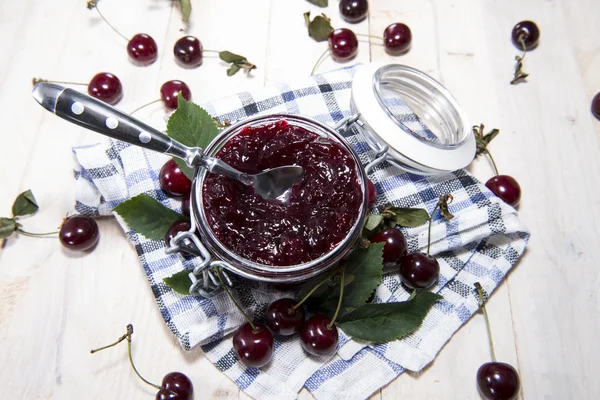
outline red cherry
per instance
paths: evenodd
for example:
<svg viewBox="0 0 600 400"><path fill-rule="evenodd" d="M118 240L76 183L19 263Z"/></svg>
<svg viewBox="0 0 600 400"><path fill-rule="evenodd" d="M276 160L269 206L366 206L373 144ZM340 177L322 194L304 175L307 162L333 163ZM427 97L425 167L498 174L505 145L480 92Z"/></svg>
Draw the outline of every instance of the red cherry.
<svg viewBox="0 0 600 400"><path fill-rule="evenodd" d="M438 261L435 258L419 252L415 252L403 256L400 260L400 277L404 284L411 288L426 288L432 285L438 280L440 269Z"/></svg>
<svg viewBox="0 0 600 400"><path fill-rule="evenodd" d="M412 40L412 36L410 28L406 25L402 23L393 23L384 30L384 45L387 52L392 55L399 55L409 50Z"/></svg>
<svg viewBox="0 0 600 400"><path fill-rule="evenodd" d="M368 180L368 204L371 205L372 205L376 202L377 198L377 193L376 188L374 184L371 180Z"/></svg>
<svg viewBox="0 0 600 400"><path fill-rule="evenodd" d="M174 237L180 232L184 231L188 231L191 229L191 225L189 221L184 220L180 220L173 223L167 232L164 239L168 247L170 246L171 240Z"/></svg>
<svg viewBox="0 0 600 400"><path fill-rule="evenodd" d="M498 197L506 203L514 207L518 206L521 196L521 190L520 186L516 180L510 176L506 175L497 175L488 180L485 185L489 189Z"/></svg>
<svg viewBox="0 0 600 400"><path fill-rule="evenodd" d="M183 196L189 194L191 190L191 182L179 167L174 160L171 159L164 164L159 174L159 182L163 190L174 196Z"/></svg>
<svg viewBox="0 0 600 400"><path fill-rule="evenodd" d="M343 19L347 22L352 23L357 23L365 19L367 15L368 11L368 0L341 0L339 6L339 10L341 14Z"/></svg>
<svg viewBox="0 0 600 400"><path fill-rule="evenodd" d="M477 382L478 388L483 396L487 399L494 400L511 400L516 399L520 388L520 381L518 373L510 364L498 362L489 362L482 365L477 372Z"/></svg>
<svg viewBox="0 0 600 400"><path fill-rule="evenodd" d="M385 242L383 250L383 261L386 266L396 266L400 260L407 252L408 247L406 239L401 231L393 228L389 228L375 235L369 239L372 243Z"/></svg>
<svg viewBox="0 0 600 400"><path fill-rule="evenodd" d="M203 51L202 43L195 36L186 36L178 39L174 46L174 55L179 64L185 67L195 67L201 65L203 60L202 50Z"/></svg>
<svg viewBox="0 0 600 400"><path fill-rule="evenodd" d="M178 80L171 80L166 82L161 86L160 93L161 99L166 108L171 109L176 109L178 105L178 93L181 92L184 98L189 101L191 100L191 92L187 84L182 81Z"/></svg>
<svg viewBox="0 0 600 400"><path fill-rule="evenodd" d="M347 61L355 57L358 51L358 41L356 36L353 31L345 28L339 28L331 32L328 39L329 46L333 59L338 62Z"/></svg>
<svg viewBox="0 0 600 400"><path fill-rule="evenodd" d="M261 323L253 322L257 329L255 332L249 322L246 322L237 330L233 338L233 347L241 362L248 366L259 368L267 364L272 359L273 345L273 337L270 331Z"/></svg>
<svg viewBox="0 0 600 400"><path fill-rule="evenodd" d="M99 230L96 221L90 217L82 215L74 215L64 220L59 232L59 239L62 245L72 250L82 251L90 249L98 242L99 236Z"/></svg>
<svg viewBox="0 0 600 400"><path fill-rule="evenodd" d="M163 377L161 388L156 395L155 400L193 400L193 385L190 379L185 374L178 372L171 372Z"/></svg>
<svg viewBox="0 0 600 400"><path fill-rule="evenodd" d="M190 217L190 198L191 194L189 195L184 197L182 201L182 214L187 217Z"/></svg>
<svg viewBox="0 0 600 400"><path fill-rule="evenodd" d="M523 50L523 46L520 41L521 37L527 51L534 49L538 45L540 36L540 32L538 26L534 22L530 21L521 21L514 26L511 33L512 42L519 50Z"/></svg>
<svg viewBox="0 0 600 400"><path fill-rule="evenodd" d="M157 50L157 45L152 37L144 33L140 33L133 36L128 43L127 47L127 51L132 60L136 63L142 65L151 65L157 58L158 53Z"/></svg>
<svg viewBox="0 0 600 400"><path fill-rule="evenodd" d="M277 300L269 305L266 314L267 325L271 330L273 332L281 335L288 336L298 332L304 321L305 315L304 310L300 307L294 309L296 302L295 300L288 298L284 298Z"/></svg>
<svg viewBox="0 0 600 400"><path fill-rule="evenodd" d="M88 93L89 95L112 105L116 104L122 97L123 93L122 85L117 76L107 72L103 72L97 74L93 77L88 85Z"/></svg>
<svg viewBox="0 0 600 400"><path fill-rule="evenodd" d="M329 318L323 315L314 315L303 324L300 334L302 347L310 354L318 356L324 356L332 354L335 352L339 339L338 329L334 323L329 329L328 325L332 322Z"/></svg>
<svg viewBox="0 0 600 400"><path fill-rule="evenodd" d="M597 94L596 94L592 101L592 104L591 109L593 114L596 118L600 119L600 93L599 93Z"/></svg>

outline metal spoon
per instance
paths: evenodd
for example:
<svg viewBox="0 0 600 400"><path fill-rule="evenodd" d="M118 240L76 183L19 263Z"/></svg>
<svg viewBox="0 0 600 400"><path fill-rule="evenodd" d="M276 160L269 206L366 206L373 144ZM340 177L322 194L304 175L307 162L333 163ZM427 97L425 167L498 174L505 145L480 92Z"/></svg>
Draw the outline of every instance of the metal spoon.
<svg viewBox="0 0 600 400"><path fill-rule="evenodd" d="M257 174L250 174L244 173L232 167L228 164L216 158L206 156L201 148L195 147L188 147L138 120L110 106L105 103L80 92L51 83L42 82L35 85L32 94L36 101L49 111L68 121L113 138L155 151L163 153L183 159L191 167L195 168L199 167L204 168L213 173L220 174L237 180L254 188L255 193L266 199L277 199L287 203L292 186L303 178L303 169L299 166L283 166L264 171Z"/></svg>

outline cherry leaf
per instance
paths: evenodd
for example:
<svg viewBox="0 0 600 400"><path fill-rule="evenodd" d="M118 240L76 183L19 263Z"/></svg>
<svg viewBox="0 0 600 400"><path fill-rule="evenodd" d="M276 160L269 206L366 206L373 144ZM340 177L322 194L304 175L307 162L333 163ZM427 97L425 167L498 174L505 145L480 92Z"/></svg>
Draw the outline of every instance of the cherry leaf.
<svg viewBox="0 0 600 400"><path fill-rule="evenodd" d="M417 329L421 324L433 306L443 296L424 290L418 290L415 296L408 301L388 303L365 304L338 319L337 325L348 335L356 339L379 343L392 341L404 337Z"/></svg>
<svg viewBox="0 0 600 400"><path fill-rule="evenodd" d="M131 229L151 240L163 240L165 235L173 223L180 220L186 220L186 217L166 207L153 198L146 194L140 194L120 204L113 209L127 224Z"/></svg>
<svg viewBox="0 0 600 400"><path fill-rule="evenodd" d="M182 21L188 23L189 21L192 7L191 5L191 1L189 0L179 0L180 7L182 15Z"/></svg>
<svg viewBox="0 0 600 400"><path fill-rule="evenodd" d="M328 6L328 0L306 0L308 1L312 4L317 5L315 6L323 7L323 8Z"/></svg>
<svg viewBox="0 0 600 400"><path fill-rule="evenodd" d="M368 299L381 282L383 266L383 248L386 243L373 243L367 248L358 248L354 250L345 262L344 293L340 314L341 315L365 304ZM330 284L328 289L319 294L316 293L307 300L307 307L310 312L314 313L318 312L323 313L331 317L335 312L339 298L340 290L339 280Z"/></svg>
<svg viewBox="0 0 600 400"><path fill-rule="evenodd" d="M232 64L227 70L227 76L232 76L236 74L241 68L236 64Z"/></svg>
<svg viewBox="0 0 600 400"><path fill-rule="evenodd" d="M378 227L380 226L384 219L383 215L379 214L369 214L367 218L365 224L365 229L370 230L368 231L373 231Z"/></svg>
<svg viewBox="0 0 600 400"><path fill-rule="evenodd" d="M406 227L414 227L422 225L429 221L430 217L428 213L425 209L417 208L403 208L392 206L390 206L385 208L382 214L388 219L394 221L398 225Z"/></svg>
<svg viewBox="0 0 600 400"><path fill-rule="evenodd" d="M190 295L189 290L192 283L189 277L190 271L185 270L178 272L171 276L163 279L164 283L177 293L184 295Z"/></svg>
<svg viewBox="0 0 600 400"><path fill-rule="evenodd" d="M9 237L16 231L18 226L16 221L14 219L10 218L0 217L0 240L5 239Z"/></svg>
<svg viewBox="0 0 600 400"><path fill-rule="evenodd" d="M318 15L312 20L310 20L310 11L304 14L305 22L307 22L309 36L318 42L326 41L333 30L330 20L325 14Z"/></svg>
<svg viewBox="0 0 600 400"><path fill-rule="evenodd" d="M193 180L195 177L195 172L193 168L189 167L185 161L181 159L174 157L173 156L173 161L178 165L181 170L188 179Z"/></svg>
<svg viewBox="0 0 600 400"><path fill-rule="evenodd" d="M440 212L443 217L448 220L454 218L454 215L450 213L448 206L453 200L453 196L449 194L445 194L440 196L438 203L439 204Z"/></svg>
<svg viewBox="0 0 600 400"><path fill-rule="evenodd" d="M31 190L27 190L17 196L12 206L12 212L14 217L22 216L26 215L33 214L38 211L39 207L33 194Z"/></svg>
<svg viewBox="0 0 600 400"><path fill-rule="evenodd" d="M192 102L187 101L179 92L178 97L178 108L169 118L167 126L167 135L187 146L192 147L198 147L205 149L210 142L219 134L219 130L210 114L200 107Z"/></svg>
<svg viewBox="0 0 600 400"><path fill-rule="evenodd" d="M219 52L219 58L224 61L228 63L233 63L246 61L246 58L240 55L227 51L223 51Z"/></svg>

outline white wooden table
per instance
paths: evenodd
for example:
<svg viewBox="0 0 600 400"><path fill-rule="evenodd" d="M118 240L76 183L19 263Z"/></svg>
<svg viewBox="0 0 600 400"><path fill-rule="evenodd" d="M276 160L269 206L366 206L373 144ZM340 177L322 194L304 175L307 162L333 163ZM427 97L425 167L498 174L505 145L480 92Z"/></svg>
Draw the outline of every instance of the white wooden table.
<svg viewBox="0 0 600 400"><path fill-rule="evenodd" d="M600 259L598 255L600 210L600 122L590 114L590 100L600 89L600 3L596 0L371 0L369 20L351 27L357 32L379 35L390 22L405 22L413 29L413 47L407 55L397 58L387 56L381 45L361 42L356 62L387 60L411 65L440 79L465 107L472 121L502 130L491 146L500 170L517 178L523 188L520 217L533 234L525 255L489 302L497 354L520 371L524 399L600 399L597 372L600 368ZM160 85L171 78L187 81L197 103L307 74L326 45L307 38L301 13L322 11L303 0L194 0L189 34L199 37L207 49L238 51L259 66L249 78L242 73L228 79L221 61L207 56L199 69L182 69L175 64L171 46L183 34L179 11L171 0L101 0L102 12L127 36L147 31L159 43L159 60L147 68L134 67L127 59L124 42L86 8L84 0L0 1L0 139L0 215L9 216L13 197L31 187L42 207L38 215L23 222L32 232L53 229L74 206L71 146L96 141L96 136L44 112L30 97L32 76L87 82L98 71L113 71L124 84L124 96L118 107L128 111L157 97ZM94 252L83 254L68 253L55 239L12 238L0 252L0 398L17 399L150 399L156 391L135 378L128 364L125 345L91 357L89 349L117 338L131 321L135 327L134 356L139 369L149 380L158 381L169 371L182 370L192 378L198 398L246 398L231 381L214 368L199 349L185 353L164 324L135 253L114 219L100 220L101 240ZM474 376L479 366L490 358L483 318L479 314L465 325L442 350L434 363L419 374L405 373L372 398L435 399L478 399ZM515 52L509 36L514 23L526 19L535 20L541 29L541 45L526 57L524 70L532 75L526 84L510 86ZM164 112L158 103L136 115L150 123L159 123ZM475 161L470 170L484 182L493 172L487 161ZM337 10L337 0L325 11L336 27L345 26ZM339 66L327 58L319 72ZM300 398L312 397L304 390Z"/></svg>

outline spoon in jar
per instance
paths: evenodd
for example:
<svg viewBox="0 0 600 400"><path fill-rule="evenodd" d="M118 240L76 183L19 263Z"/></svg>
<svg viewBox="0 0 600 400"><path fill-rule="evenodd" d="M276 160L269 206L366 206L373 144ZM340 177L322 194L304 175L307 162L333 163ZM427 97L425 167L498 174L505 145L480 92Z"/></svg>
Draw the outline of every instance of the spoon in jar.
<svg viewBox="0 0 600 400"><path fill-rule="evenodd" d="M220 159L206 156L201 148L186 146L155 129L103 102L80 92L51 83L43 82L35 85L32 94L35 100L47 110L68 121L110 137L141 147L183 159L192 168L204 168L213 173L229 177L254 188L254 192L265 199L274 199L287 203L293 185L302 179L304 172L301 166L283 166L267 170L257 174L244 173L234 168Z"/></svg>

